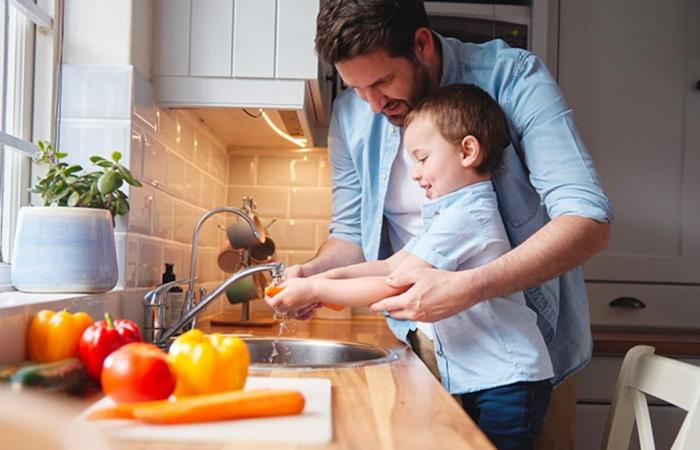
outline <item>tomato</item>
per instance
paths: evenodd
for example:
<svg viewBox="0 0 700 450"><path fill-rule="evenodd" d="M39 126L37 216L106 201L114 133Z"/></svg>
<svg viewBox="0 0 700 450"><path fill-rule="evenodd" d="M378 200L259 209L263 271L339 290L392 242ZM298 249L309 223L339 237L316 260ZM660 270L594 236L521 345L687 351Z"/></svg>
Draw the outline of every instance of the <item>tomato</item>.
<svg viewBox="0 0 700 450"><path fill-rule="evenodd" d="M104 393L118 403L126 403L166 399L172 394L176 383L176 377L170 369L167 360L167 354L152 344L142 343L130 343L109 354L104 362L104 366L101 376L101 382Z"/></svg>

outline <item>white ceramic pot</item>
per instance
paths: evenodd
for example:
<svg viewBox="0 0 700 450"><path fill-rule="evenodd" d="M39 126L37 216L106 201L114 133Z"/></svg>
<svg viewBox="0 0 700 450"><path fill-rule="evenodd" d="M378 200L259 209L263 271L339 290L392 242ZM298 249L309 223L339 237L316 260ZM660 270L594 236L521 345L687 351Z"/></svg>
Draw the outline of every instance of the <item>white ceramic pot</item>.
<svg viewBox="0 0 700 450"><path fill-rule="evenodd" d="M23 207L20 211L14 245L13 258L11 269L12 283L16 289L27 292L60 293L70 292L77 293L95 293L108 291L116 285L118 274L113 226L110 212L103 209L64 207Z"/></svg>

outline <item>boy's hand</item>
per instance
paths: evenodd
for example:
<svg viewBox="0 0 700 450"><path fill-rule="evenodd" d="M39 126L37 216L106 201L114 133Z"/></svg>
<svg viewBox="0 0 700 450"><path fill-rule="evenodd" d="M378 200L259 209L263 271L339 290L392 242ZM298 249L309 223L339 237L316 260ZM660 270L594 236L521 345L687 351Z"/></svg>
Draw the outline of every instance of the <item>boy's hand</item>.
<svg viewBox="0 0 700 450"><path fill-rule="evenodd" d="M316 292L316 284L313 279L297 278L289 278L279 286L284 289L270 297L266 292L265 300L272 309L281 314L295 315L298 319L308 318L309 313L318 306L318 302Z"/></svg>

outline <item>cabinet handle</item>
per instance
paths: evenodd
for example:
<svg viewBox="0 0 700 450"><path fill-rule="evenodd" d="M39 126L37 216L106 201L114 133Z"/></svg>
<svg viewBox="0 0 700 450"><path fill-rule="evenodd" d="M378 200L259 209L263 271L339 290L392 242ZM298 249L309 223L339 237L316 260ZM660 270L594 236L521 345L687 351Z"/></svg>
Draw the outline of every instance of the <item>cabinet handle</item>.
<svg viewBox="0 0 700 450"><path fill-rule="evenodd" d="M646 306L644 302L636 298L632 297L623 296L610 301L609 306L613 308L625 308L640 309L644 309Z"/></svg>

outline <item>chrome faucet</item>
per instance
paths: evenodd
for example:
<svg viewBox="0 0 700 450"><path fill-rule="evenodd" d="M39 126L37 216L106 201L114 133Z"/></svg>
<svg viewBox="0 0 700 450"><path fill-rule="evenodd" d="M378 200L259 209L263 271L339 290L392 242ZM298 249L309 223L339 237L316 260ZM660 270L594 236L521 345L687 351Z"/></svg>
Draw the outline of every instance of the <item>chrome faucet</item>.
<svg viewBox="0 0 700 450"><path fill-rule="evenodd" d="M276 283L282 278L285 268L283 263L279 262L274 262L247 267L233 274L199 301L195 306L190 309L177 321L153 339L153 343L161 344L176 333L180 328L192 320L213 300L221 294L233 284L239 280L259 272L270 271ZM183 280L180 284L188 282L188 280Z"/></svg>
<svg viewBox="0 0 700 450"><path fill-rule="evenodd" d="M239 209L227 207L220 207L208 211L198 220L193 231L189 277L185 279L162 284L145 294L144 303L146 310L144 328L144 337L147 341L160 344L173 335L181 328L191 322L191 328L196 327L196 317L209 303L234 283L240 279L258 272L269 271L275 280L279 280L284 272L284 265L280 263L269 263L249 267L233 274L206 296L203 288L200 300L195 306L194 299L194 286L197 279L196 274L197 253L200 230L207 219L214 215L225 212L237 215L249 225L255 237L263 242L265 238L264 232L253 220L249 215ZM166 328L165 312L166 306L164 299L164 294L173 287L184 284L188 286L180 319L173 324Z"/></svg>

